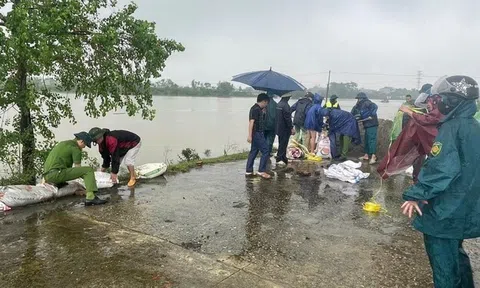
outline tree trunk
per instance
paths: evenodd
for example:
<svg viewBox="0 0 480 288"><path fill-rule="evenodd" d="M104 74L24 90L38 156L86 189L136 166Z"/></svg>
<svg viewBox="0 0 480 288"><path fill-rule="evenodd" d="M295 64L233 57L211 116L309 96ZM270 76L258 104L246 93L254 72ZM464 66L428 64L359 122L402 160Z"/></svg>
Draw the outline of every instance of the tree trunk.
<svg viewBox="0 0 480 288"><path fill-rule="evenodd" d="M28 106L29 98L28 100L27 81L27 72L24 63L19 63L18 76L19 85L18 96L18 102L20 117L19 129L20 129L22 152L21 158L22 164L22 172L27 182L26 184L34 185L36 182L36 175L34 162L35 156L35 137L32 122L31 111Z"/></svg>

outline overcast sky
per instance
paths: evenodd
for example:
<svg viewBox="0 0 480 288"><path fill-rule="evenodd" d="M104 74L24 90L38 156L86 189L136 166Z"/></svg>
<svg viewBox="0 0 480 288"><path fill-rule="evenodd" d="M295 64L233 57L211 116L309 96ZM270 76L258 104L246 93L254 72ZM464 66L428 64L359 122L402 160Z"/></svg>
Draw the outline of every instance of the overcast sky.
<svg viewBox="0 0 480 288"><path fill-rule="evenodd" d="M186 48L185 52L172 55L162 76L181 84L188 84L192 80L215 83L221 80L230 80L233 75L254 70L264 70L272 66L274 70L290 75L308 87L318 84L325 85L327 81L327 71L332 70L332 82L355 81L364 87L373 88L388 86L413 88L417 86L416 74L420 69L424 75L422 82L433 82L436 76L462 73L473 76L480 75L477 71L480 49L480 0L449 1L439 0L269 0L134 0L139 6L137 17L156 22L157 32L160 37L178 39ZM391 75L376 75L372 74L395 74Z"/></svg>

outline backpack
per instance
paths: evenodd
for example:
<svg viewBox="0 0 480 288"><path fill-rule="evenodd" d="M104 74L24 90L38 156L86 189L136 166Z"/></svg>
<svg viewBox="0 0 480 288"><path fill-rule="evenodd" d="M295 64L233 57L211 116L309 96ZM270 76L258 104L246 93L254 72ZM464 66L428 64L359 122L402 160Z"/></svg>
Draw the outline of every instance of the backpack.
<svg viewBox="0 0 480 288"><path fill-rule="evenodd" d="M294 125L303 127L305 122L306 116L308 109L306 108L310 108L313 105L311 100L307 98L305 98L299 100L296 106L295 114L294 119Z"/></svg>
<svg viewBox="0 0 480 288"><path fill-rule="evenodd" d="M273 98L270 98L269 104L267 106L265 125L265 130L268 131L275 131L276 127L276 112L277 104L274 100Z"/></svg>

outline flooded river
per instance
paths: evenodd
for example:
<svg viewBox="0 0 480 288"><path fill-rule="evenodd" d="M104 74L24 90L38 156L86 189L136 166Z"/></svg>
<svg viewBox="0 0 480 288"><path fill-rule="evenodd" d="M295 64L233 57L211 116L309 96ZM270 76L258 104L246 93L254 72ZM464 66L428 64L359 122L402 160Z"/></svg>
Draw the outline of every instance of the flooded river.
<svg viewBox="0 0 480 288"><path fill-rule="evenodd" d="M195 149L202 158L205 150L210 149L212 157L223 155L225 149L230 154L250 147L246 141L247 133L248 111L255 101L254 97L250 98L185 97L176 97L158 96L153 98L156 111L156 117L153 121L143 120L139 117L129 117L120 111L110 113L105 118L93 119L84 115L82 101L73 101L74 111L78 124L72 127L71 123L64 123L55 131L58 140L69 139L75 131L88 130L93 126L97 126L112 129L125 129L137 133L142 139L142 149L139 155L139 163L154 162L163 162L167 159L176 161L181 150L188 147ZM388 103L381 103L377 101L379 108L378 113L380 118L392 119L402 101L392 101ZM340 100L341 109L350 110L353 106L356 100ZM291 100L289 104L293 104L296 100ZM88 153L93 156L99 153Z"/></svg>

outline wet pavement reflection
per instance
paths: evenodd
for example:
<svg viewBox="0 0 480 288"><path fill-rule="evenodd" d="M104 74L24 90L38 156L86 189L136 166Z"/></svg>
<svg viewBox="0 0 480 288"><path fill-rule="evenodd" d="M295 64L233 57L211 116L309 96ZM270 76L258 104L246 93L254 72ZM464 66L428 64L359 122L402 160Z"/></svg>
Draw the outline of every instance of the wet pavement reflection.
<svg viewBox="0 0 480 288"><path fill-rule="evenodd" d="M408 220L400 214L401 193L410 183L409 177L401 175L382 182L368 165L364 165L363 170L372 172L371 177L357 184L351 184L325 178L322 171L327 165L311 162L293 163L290 169L278 169L271 180L243 177L244 162L238 162L200 168L188 173L139 183L134 190L123 186L105 191L111 202L104 206L84 208L81 204L81 198L75 197L15 210L0 217L0 283L15 287L254 287L426 287L432 284L430 271L420 235L411 228ZM386 208L387 213L373 214L362 211L362 204L380 190L377 200ZM478 267L475 257L480 250L475 240L467 243L474 267Z"/></svg>

